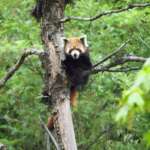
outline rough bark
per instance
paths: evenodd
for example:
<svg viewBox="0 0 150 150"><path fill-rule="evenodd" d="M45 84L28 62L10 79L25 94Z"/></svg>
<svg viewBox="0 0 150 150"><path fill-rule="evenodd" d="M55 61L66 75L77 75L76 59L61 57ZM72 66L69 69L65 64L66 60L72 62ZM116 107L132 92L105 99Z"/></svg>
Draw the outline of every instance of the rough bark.
<svg viewBox="0 0 150 150"><path fill-rule="evenodd" d="M0 143L0 150L7 150L6 146L5 145Z"/></svg>
<svg viewBox="0 0 150 150"><path fill-rule="evenodd" d="M61 37L63 37L63 23L60 23L60 19L64 17L64 6L65 1L63 0L43 0L42 10L42 14L43 14L41 23L42 31L42 40L45 46L45 50L48 55L45 55L42 59L43 66L45 71L45 83L44 92L49 98L50 103L52 103L53 111L57 117L54 126L55 137L61 149L70 150L75 150L77 149L72 119L70 107L69 95L69 91L66 85L66 75L61 63L64 58L63 53L63 41Z"/></svg>

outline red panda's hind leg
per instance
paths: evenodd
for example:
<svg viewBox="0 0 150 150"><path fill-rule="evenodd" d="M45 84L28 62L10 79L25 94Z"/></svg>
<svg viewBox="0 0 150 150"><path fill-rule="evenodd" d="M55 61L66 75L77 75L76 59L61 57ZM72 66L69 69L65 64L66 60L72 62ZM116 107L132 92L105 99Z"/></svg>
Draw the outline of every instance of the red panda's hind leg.
<svg viewBox="0 0 150 150"><path fill-rule="evenodd" d="M50 130L54 129L54 124L57 118L57 115L55 113L53 116L49 117L48 118L47 128Z"/></svg>

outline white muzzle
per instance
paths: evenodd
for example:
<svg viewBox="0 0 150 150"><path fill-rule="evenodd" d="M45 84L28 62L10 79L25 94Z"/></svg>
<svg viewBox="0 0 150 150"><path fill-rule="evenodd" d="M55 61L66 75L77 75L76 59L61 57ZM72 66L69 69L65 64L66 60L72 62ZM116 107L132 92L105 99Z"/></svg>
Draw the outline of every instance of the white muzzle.
<svg viewBox="0 0 150 150"><path fill-rule="evenodd" d="M80 52L78 50L74 50L70 53L73 59L78 59L80 55Z"/></svg>

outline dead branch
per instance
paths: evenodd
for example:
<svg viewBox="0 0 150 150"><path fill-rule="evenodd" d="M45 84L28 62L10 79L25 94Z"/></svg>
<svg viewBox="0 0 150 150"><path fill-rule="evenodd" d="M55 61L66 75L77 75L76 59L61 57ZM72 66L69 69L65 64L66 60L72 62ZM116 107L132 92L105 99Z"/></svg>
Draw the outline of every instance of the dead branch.
<svg viewBox="0 0 150 150"><path fill-rule="evenodd" d="M44 51L39 50L41 51L34 49L26 49L25 51L18 60L16 64L10 68L6 74L0 81L0 88L2 88L6 83L15 73L21 66L24 62L26 58L30 55L36 55L41 56L45 54Z"/></svg>
<svg viewBox="0 0 150 150"><path fill-rule="evenodd" d="M96 15L92 17L87 17L73 16L69 16L62 19L61 20L60 22L67 22L73 20L88 21L94 21L104 16L106 16L110 15L124 12L132 9L137 8L149 7L150 5L150 3L140 3L138 4L130 4L124 8L113 10L112 10L101 12Z"/></svg>
<svg viewBox="0 0 150 150"><path fill-rule="evenodd" d="M56 148L56 150L60 150L59 146L56 140L52 134L47 127L44 122L41 118L42 117L39 117L41 125L49 136Z"/></svg>
<svg viewBox="0 0 150 150"><path fill-rule="evenodd" d="M120 67L122 68L112 69L106 68L102 68L94 70L93 74L95 74L101 72L111 72L118 73L116 72L120 73L118 72L124 72L124 73L132 71L136 71L141 69L141 67L136 67L124 68Z"/></svg>
<svg viewBox="0 0 150 150"><path fill-rule="evenodd" d="M125 56L118 58L113 62L109 63L106 65L102 65L92 70L92 74L96 74L100 72L126 72L138 70L141 68L139 67L129 67L131 68L124 67L114 68L117 67L120 65L122 65L128 62L140 62L142 63L146 61L148 59L143 57L134 56L128 55L130 56Z"/></svg>
<svg viewBox="0 0 150 150"><path fill-rule="evenodd" d="M148 59L146 58L137 56L129 55L128 56L124 56L123 59L124 63L127 62L131 62L129 61L134 62L132 61L137 62L144 62Z"/></svg>
<svg viewBox="0 0 150 150"><path fill-rule="evenodd" d="M119 52L123 50L130 40L127 40L125 43L121 44L121 46L116 50L111 53L99 62L94 65L93 64L93 68L94 68L106 61L111 58L115 55L119 53Z"/></svg>

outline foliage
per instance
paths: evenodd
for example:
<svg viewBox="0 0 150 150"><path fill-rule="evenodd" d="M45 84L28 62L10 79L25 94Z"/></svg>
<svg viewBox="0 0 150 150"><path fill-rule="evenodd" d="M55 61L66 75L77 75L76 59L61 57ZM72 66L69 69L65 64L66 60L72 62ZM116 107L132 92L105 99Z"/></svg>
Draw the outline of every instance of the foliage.
<svg viewBox="0 0 150 150"><path fill-rule="evenodd" d="M144 65L143 68L138 74L136 79L134 83L130 88L129 90L125 91L124 92L122 98L120 102L121 107L116 117L116 120L119 121L123 121L123 122L127 121L127 118L130 119L128 122L131 122L131 120L132 119L134 114L140 112L145 112L143 111L149 112L150 102L149 100L150 96L150 57ZM145 138L147 141L149 146L150 142L150 132L146 133Z"/></svg>
<svg viewBox="0 0 150 150"><path fill-rule="evenodd" d="M29 58L13 78L6 86L5 88L0 90L0 143L8 144L8 149L12 150L17 149L17 150L26 149L37 149L41 140L42 135L40 126L39 121L39 117L40 113L44 113L46 109L45 107L40 101L42 82L42 77L41 64L37 58ZM13 1L8 0L6 1L2 0L0 3L0 78L4 75L9 68L13 65L19 57L22 52L24 48L31 47L41 47L40 36L40 32L39 28L34 20L30 15L31 9L33 5L33 1L28 0L24 1L17 0Z"/></svg>
<svg viewBox="0 0 150 150"><path fill-rule="evenodd" d="M100 150L106 149L109 150L135 150L147 149L144 139L149 139L149 134L150 124L149 113L137 114L134 120L132 118L132 128L129 128L125 125L118 125L115 121L115 116L118 109L118 103L123 105L128 101L123 101L119 100L122 92L131 86L136 75L136 71L129 73L102 73L91 76L88 84L83 91L80 92L77 111L76 109L73 114L77 141L79 149ZM8 144L8 150L38 150L42 149L43 139L41 127L39 123L39 114L46 119L46 106L40 102L42 87L42 79L43 75L40 62L35 56L27 59L25 63L12 79L7 84L4 89L0 89L0 143ZM66 36L74 36L83 34L87 34L91 50L90 52L93 63L98 61L118 47L122 43L131 37L131 41L126 49L125 53L146 57L150 57L150 32L149 28L150 24L150 8L143 8L109 16L102 17L102 18L93 22L73 21L65 23L65 32ZM30 15L32 8L34 5L34 0L1 0L0 3L0 79L13 64L14 64L24 48L31 47L41 48L42 46L40 39L40 26ZM91 16L96 14L98 12L123 7L130 3L143 2L147 2L150 0L125 0L121 1L117 0L77 0L74 5L67 5L65 13L66 16ZM141 64L133 64L128 65L135 66L141 66ZM142 110L141 103L138 103L140 110ZM145 104L144 108L149 105ZM148 82L145 78L147 84L148 86ZM143 140L143 134L145 135ZM127 63L125 66L128 67Z"/></svg>

